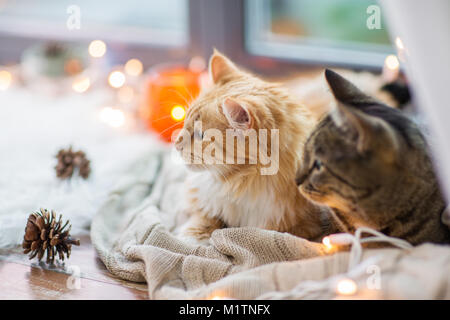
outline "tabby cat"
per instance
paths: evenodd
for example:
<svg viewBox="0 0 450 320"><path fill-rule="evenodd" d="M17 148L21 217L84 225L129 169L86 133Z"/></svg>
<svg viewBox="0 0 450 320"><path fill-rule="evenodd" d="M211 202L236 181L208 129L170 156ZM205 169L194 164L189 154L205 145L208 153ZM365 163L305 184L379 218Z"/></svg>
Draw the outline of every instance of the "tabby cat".
<svg viewBox="0 0 450 320"><path fill-rule="evenodd" d="M373 228L387 235L404 239L413 244L419 244L425 242L446 243L450 241L450 229L441 222L441 215L446 206L437 181L424 137L416 125L400 111L389 107L364 94L351 83L333 71L325 70L325 76L337 103L337 107L318 124L305 143L302 166L297 175L297 182L303 195L317 203L331 207L333 217L342 231L351 233L361 226Z"/></svg>

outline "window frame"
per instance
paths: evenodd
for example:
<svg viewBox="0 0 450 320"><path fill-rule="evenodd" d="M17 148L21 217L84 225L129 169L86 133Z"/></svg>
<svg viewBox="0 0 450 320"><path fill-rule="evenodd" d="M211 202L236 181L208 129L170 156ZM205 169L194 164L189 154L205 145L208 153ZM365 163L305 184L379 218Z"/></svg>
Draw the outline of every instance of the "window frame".
<svg viewBox="0 0 450 320"><path fill-rule="evenodd" d="M271 57L281 58L300 61L304 63L316 63L328 65L351 67L363 67L376 68L382 65L386 56L390 54L394 53L393 49L382 45L375 45L371 46L374 51L370 51L347 48L335 48L303 43L290 37L275 36L271 39L261 39L261 30L265 28L265 22L269 18L263 15L268 12L267 1L255 0L246 0L245 5L245 12L252 12L251 18L245 20L246 42L246 49L251 53ZM279 41L283 38L290 40L288 41Z"/></svg>
<svg viewBox="0 0 450 320"><path fill-rule="evenodd" d="M133 57L142 60L146 68L164 62L187 63L192 56L202 56L207 60L215 47L238 64L250 70L269 76L285 76L302 71L323 68L324 64L328 66L343 66L339 63L300 59L296 56L279 55L252 49L246 43L247 34L246 30L245 11L250 0L188 0L188 31L189 38L186 45L175 45L162 41L158 42L126 41L106 36L102 39L107 42L110 60L114 64L124 63L128 58ZM67 34L43 33L27 33L7 32L0 30L0 63L18 61L23 50L33 44L45 41L84 42L88 43L92 39L88 39L83 36L78 37L74 35L67 39ZM382 63L369 65L349 65L353 70L368 69L377 72L381 71Z"/></svg>

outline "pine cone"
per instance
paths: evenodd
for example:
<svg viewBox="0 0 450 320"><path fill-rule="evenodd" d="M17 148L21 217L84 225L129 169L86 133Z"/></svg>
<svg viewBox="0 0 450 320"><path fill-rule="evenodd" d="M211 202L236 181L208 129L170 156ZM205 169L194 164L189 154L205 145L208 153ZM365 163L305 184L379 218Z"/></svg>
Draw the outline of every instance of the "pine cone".
<svg viewBox="0 0 450 320"><path fill-rule="evenodd" d="M68 150L61 149L56 156L58 162L55 168L57 177L61 179L67 179L72 178L75 169L78 169L78 173L82 178L87 179L89 176L91 170L90 167L90 162L83 151L73 151L71 146Z"/></svg>
<svg viewBox="0 0 450 320"><path fill-rule="evenodd" d="M62 214L57 221L56 214L52 209L51 213L46 209L41 208L39 212L34 212L29 216L25 230L24 239L22 245L25 254L30 253L29 259L33 259L37 255L38 260L41 261L46 251L47 253L47 263L53 263L57 253L60 260L64 261L64 254L66 254L69 259L72 245L80 246L80 241L72 239L69 234L71 227L68 220L63 226L62 221ZM68 226L67 230L64 229Z"/></svg>

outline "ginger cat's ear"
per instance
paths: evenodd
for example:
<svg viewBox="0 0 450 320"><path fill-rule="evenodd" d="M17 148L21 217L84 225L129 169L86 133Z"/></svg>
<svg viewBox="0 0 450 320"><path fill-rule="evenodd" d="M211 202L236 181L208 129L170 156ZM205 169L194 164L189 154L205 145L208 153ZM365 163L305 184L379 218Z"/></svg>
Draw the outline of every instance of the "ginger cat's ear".
<svg viewBox="0 0 450 320"><path fill-rule="evenodd" d="M248 110L237 102L231 99L226 99L222 106L224 114L228 121L231 127L235 129L241 129L245 130L250 128L252 123L252 118Z"/></svg>
<svg viewBox="0 0 450 320"><path fill-rule="evenodd" d="M214 48L214 52L210 59L209 66L209 73L212 80L214 84L215 84L221 81L225 81L229 79L234 75L238 74L239 72L238 68L226 57Z"/></svg>

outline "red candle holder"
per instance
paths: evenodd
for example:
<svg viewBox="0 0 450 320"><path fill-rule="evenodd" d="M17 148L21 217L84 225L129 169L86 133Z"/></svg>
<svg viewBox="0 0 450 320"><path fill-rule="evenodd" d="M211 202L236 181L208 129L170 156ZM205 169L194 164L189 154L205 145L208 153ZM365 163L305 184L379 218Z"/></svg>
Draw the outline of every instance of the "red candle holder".
<svg viewBox="0 0 450 320"><path fill-rule="evenodd" d="M195 72L182 66L162 66L151 69L148 76L144 92L145 96L145 101L140 111L141 116L145 121L148 128L156 132L165 142L171 142L172 134L176 130L182 128L187 109L190 103L197 97L200 92L200 80L201 72Z"/></svg>

